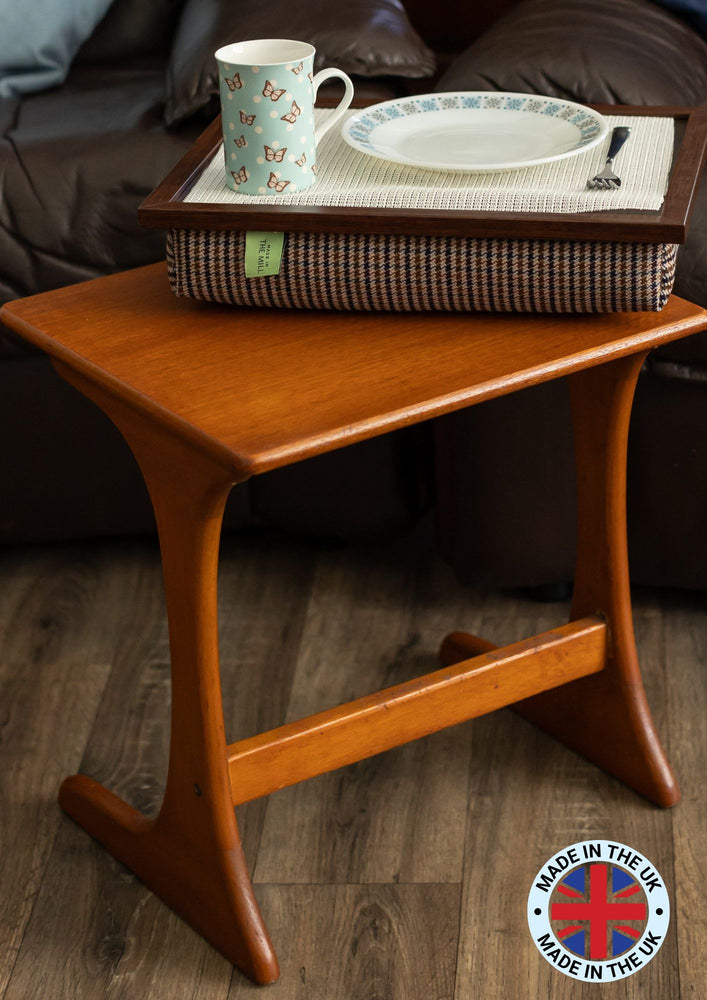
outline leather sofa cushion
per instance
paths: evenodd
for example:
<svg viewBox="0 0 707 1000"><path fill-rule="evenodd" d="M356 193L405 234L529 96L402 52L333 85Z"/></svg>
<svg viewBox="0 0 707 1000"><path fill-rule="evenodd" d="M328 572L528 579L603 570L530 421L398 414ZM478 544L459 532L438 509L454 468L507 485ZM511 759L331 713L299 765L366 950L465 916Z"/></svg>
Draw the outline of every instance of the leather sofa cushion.
<svg viewBox="0 0 707 1000"><path fill-rule="evenodd" d="M78 53L74 62L111 62L155 52L168 53L180 11L184 4L184 0L113 0L107 13Z"/></svg>
<svg viewBox="0 0 707 1000"><path fill-rule="evenodd" d="M165 119L169 125L175 124L207 106L218 93L218 79L214 52L221 46L237 40L265 37L295 38L310 42L316 49L315 67L335 66L351 74L363 77L380 76L425 77L434 74L435 57L412 27L399 0L352 0L339 7L326 0L311 0L297 4L287 0L270 0L266 5L259 0L186 0L172 48L168 73Z"/></svg>
<svg viewBox="0 0 707 1000"><path fill-rule="evenodd" d="M586 102L661 105L698 105L707 103L707 44L687 24L647 0L530 0L511 11L465 51L439 80L436 90L497 90L538 93Z"/></svg>
<svg viewBox="0 0 707 1000"><path fill-rule="evenodd" d="M198 136L198 126L189 124L178 132L167 130L162 118L166 59L75 67L63 87L17 100L0 101L0 174L3 180L3 196L0 200L0 302L155 261L165 256L164 233L140 228L137 219L138 204L155 188ZM26 353L18 338L3 328L0 337L0 354Z"/></svg>

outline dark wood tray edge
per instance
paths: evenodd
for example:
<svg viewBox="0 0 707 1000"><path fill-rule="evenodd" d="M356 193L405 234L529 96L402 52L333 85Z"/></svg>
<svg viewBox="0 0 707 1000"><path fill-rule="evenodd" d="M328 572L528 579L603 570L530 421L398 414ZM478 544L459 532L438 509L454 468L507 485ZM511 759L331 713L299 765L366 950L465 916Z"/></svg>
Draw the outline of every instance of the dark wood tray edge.
<svg viewBox="0 0 707 1000"><path fill-rule="evenodd" d="M138 218L142 226L162 229L267 230L434 236L611 240L623 242L681 243L685 241L694 197L707 154L707 108L604 105L591 105L600 112L609 115L666 116L684 124L684 131L673 166L668 191L660 211L625 211L565 214L446 211L297 206L269 206L186 203L182 200L221 144L220 117L214 120L155 190L139 205Z"/></svg>

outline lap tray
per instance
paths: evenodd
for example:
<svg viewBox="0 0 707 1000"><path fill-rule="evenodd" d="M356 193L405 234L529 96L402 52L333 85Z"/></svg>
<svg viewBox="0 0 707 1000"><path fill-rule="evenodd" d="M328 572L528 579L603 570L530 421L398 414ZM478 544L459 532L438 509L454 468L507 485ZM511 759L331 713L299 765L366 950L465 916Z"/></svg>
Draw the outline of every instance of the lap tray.
<svg viewBox="0 0 707 1000"><path fill-rule="evenodd" d="M587 192L583 181L604 161L601 147L556 165L505 174L465 175L414 170L377 161L345 146L339 135L326 136L319 153L320 178L313 188L295 195L262 198L235 194L224 185L221 122L217 119L139 209L142 224L167 229L167 252L171 287L177 295L237 305L291 308L412 311L589 312L661 310L672 289L678 245L684 242L692 197L705 155L707 118L705 110L613 107L600 107L614 125L627 121L635 127L618 166L629 179L619 192ZM246 232L284 232L285 236L279 274L245 277Z"/></svg>

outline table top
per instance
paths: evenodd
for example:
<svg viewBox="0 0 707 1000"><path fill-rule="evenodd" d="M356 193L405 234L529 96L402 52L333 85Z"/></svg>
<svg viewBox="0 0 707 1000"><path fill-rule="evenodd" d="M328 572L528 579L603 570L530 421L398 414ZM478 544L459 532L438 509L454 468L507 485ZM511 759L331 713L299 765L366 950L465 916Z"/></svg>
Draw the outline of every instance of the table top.
<svg viewBox="0 0 707 1000"><path fill-rule="evenodd" d="M567 315L313 312L238 308L175 298L170 289L165 264L156 264L11 302L0 313L3 322L42 350L164 426L170 427L231 468L237 480L538 383L707 329L707 310L673 296L662 312Z"/></svg>

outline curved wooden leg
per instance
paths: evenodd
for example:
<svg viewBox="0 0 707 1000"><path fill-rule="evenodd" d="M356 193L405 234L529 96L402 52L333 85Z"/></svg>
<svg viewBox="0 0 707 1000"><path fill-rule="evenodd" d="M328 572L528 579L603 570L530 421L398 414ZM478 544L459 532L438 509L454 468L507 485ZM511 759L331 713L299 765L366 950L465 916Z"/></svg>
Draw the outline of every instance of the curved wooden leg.
<svg viewBox="0 0 707 1000"><path fill-rule="evenodd" d="M656 732L641 679L633 629L626 536L626 460L629 420L636 381L645 356L644 352L580 372L570 377L577 473L578 543L572 618L599 613L607 619L610 635L608 664L604 671L515 705L523 715L660 806L673 806L679 799L678 787Z"/></svg>
<svg viewBox="0 0 707 1000"><path fill-rule="evenodd" d="M119 402L98 397L84 383L78 387L95 398L123 432L138 459L149 488L158 523L169 624L172 676L172 713L169 767L163 804L155 821L148 819L99 784L79 774L64 781L58 798L63 809L145 882L161 898L254 981L268 984L279 977L278 963L256 901L241 846L233 807L227 760L219 671L216 596L218 552L222 514L234 474L167 432L148 428Z"/></svg>
<svg viewBox="0 0 707 1000"><path fill-rule="evenodd" d="M523 716L660 806L673 806L679 799L679 789L658 737L646 699L636 652L631 609L626 534L626 459L629 419L635 385L646 352L570 375L577 473L578 541L572 620L597 613L609 623L608 664L603 671L518 702L514 706ZM489 643L456 632L443 641L441 656L447 664L488 649Z"/></svg>

